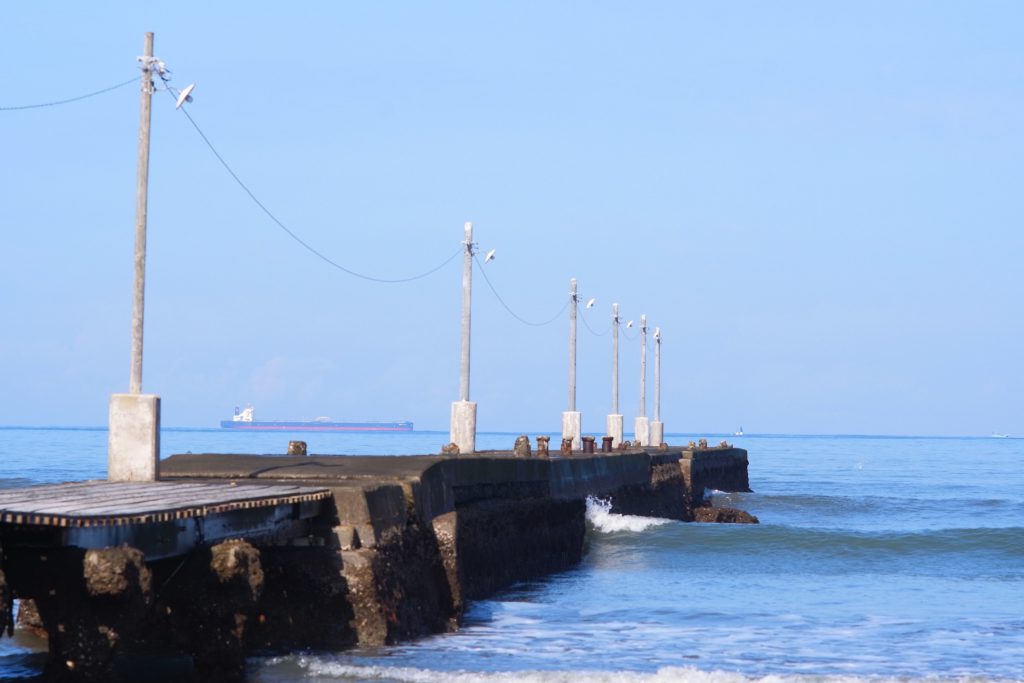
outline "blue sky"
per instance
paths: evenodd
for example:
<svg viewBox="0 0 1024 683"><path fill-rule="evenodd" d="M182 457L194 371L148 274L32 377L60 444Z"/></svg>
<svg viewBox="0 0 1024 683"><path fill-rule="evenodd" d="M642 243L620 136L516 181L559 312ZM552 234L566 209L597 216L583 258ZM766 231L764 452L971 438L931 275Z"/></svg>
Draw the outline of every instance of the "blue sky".
<svg viewBox="0 0 1024 683"><path fill-rule="evenodd" d="M147 29L178 87L197 82L190 113L252 191L292 230L336 262L382 278L425 271L455 252L468 219L483 250L498 248L487 274L509 305L525 318L544 320L560 309L576 276L595 332L607 329L611 303L664 329L662 414L668 431L825 433L1024 434L1021 283L1024 143L1024 8L1018 3L915 2L549 3L315 3L305 5L192 3L17 3L4 8L0 25L0 108L72 97L132 78ZM225 172L165 93L154 98L143 390L161 395L166 426L213 426L237 405L251 403L263 418L412 419L419 428L447 429L450 402L458 397L460 270L457 261L415 284L381 285L352 278L317 260L266 218ZM105 424L108 394L128 389L138 90L133 85L69 105L0 113L3 159L0 296L0 424ZM477 273L474 304L472 395L482 430L558 430L566 401L568 317L544 327L523 326L501 308ZM578 401L585 431L601 432L610 406L611 341L580 326ZM622 338L621 406L630 425L638 404L639 340Z"/></svg>

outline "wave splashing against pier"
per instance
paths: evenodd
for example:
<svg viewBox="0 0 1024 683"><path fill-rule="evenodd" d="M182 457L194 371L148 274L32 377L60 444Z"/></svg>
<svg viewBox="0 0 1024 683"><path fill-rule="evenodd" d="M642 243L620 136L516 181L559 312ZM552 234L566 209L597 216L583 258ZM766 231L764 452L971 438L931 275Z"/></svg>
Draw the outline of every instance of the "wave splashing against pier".
<svg viewBox="0 0 1024 683"><path fill-rule="evenodd" d="M673 520L662 518L643 517L630 515L625 515L611 512L612 504L610 500L588 496L586 500L586 518L595 530L601 533L634 532L642 532L650 528L660 526L672 522Z"/></svg>

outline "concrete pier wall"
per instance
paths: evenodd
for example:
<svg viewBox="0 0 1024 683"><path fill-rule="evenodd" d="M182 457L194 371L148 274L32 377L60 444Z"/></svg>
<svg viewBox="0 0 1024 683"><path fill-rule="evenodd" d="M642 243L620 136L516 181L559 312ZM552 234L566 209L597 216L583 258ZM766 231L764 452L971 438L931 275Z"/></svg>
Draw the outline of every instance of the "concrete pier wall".
<svg viewBox="0 0 1024 683"><path fill-rule="evenodd" d="M678 450L635 450L609 455L576 455L566 458L514 458L505 453L480 453L472 457L421 457L417 476L403 470L396 485L351 483L334 489L339 521L335 533L349 586L358 640L364 644L383 644L458 625L466 600L481 598L517 581L531 579L569 568L581 560L585 533L585 499L590 496L611 500L613 512L692 521L699 518L695 511L705 504L704 488L747 491L747 453L740 449ZM386 614L436 614L434 621L387 620ZM375 465L379 476L389 468L385 458L376 458L356 468ZM411 568L409 577L402 577L395 567ZM724 521L750 521L741 518L720 517Z"/></svg>
<svg viewBox="0 0 1024 683"><path fill-rule="evenodd" d="M746 451L728 448L699 450L649 449L550 458L514 456L508 452L455 456L358 457L317 456L177 455L162 462L162 477L183 480L266 481L311 484L330 489L333 501L310 526L309 536L274 544L229 541L176 558L150 562L130 547L114 548L99 561L74 549L64 549L67 562L39 561L44 551L9 549L0 582L0 600L11 590L38 606L35 628L50 634L50 671L70 680L104 680L117 652L138 650L190 655L203 680L237 680L244 675L244 654L251 651L292 651L305 648L338 650L355 644L382 645L457 628L468 600L482 598L512 583L564 570L579 562L584 549L586 497L610 499L613 512L688 520L749 521L737 516L701 513L705 489L748 490Z"/></svg>
<svg viewBox="0 0 1024 683"><path fill-rule="evenodd" d="M681 451L680 466L683 476L685 490L695 499L690 503L695 507L702 505L704 490L711 490L749 492L748 456L744 449L732 448L718 448L705 450Z"/></svg>

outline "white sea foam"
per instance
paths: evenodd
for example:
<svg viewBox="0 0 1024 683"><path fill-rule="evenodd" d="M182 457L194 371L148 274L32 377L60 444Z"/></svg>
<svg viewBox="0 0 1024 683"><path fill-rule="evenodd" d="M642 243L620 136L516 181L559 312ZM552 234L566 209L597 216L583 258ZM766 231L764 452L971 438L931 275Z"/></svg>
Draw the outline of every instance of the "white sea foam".
<svg viewBox="0 0 1024 683"><path fill-rule="evenodd" d="M967 678L924 678L920 679L887 677L788 675L745 676L739 673L722 671L704 671L689 667L663 667L654 672L583 670L567 671L510 671L486 672L430 670L411 667L358 666L312 657L302 657L298 663L311 677L364 681L384 681L402 683L576 683L583 681L590 683L916 683L1014 683L1005 679Z"/></svg>
<svg viewBox="0 0 1024 683"><path fill-rule="evenodd" d="M586 518L599 532L610 533L626 531L633 532L640 532L652 527L660 526L673 520L660 518L625 515L611 512L612 504L610 500L604 500L588 496L586 502Z"/></svg>

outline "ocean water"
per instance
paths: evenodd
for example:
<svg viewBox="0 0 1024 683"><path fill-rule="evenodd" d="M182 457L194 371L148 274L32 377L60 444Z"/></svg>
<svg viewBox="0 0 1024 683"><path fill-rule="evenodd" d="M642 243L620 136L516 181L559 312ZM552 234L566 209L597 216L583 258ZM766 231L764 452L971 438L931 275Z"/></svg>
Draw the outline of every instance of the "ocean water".
<svg viewBox="0 0 1024 683"><path fill-rule="evenodd" d="M715 503L743 508L759 516L761 525L706 525L614 515L602 501L588 501L588 547L583 562L571 571L514 587L470 606L462 630L387 648L250 659L250 680L266 683L355 681L438 682L573 681L738 683L748 681L1024 681L1024 439L752 435L729 440L749 450L752 494L711 493ZM105 469L105 430L0 429L0 486L103 477ZM233 434L214 430L167 430L162 434L163 452L282 452L289 438L305 438L315 453L379 454L436 452L448 436L441 433L370 435ZM40 643L19 633L0 642L0 679L31 675L41 668ZM511 448L515 434L482 434L479 448ZM691 435L669 440L685 443Z"/></svg>

